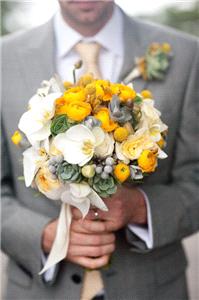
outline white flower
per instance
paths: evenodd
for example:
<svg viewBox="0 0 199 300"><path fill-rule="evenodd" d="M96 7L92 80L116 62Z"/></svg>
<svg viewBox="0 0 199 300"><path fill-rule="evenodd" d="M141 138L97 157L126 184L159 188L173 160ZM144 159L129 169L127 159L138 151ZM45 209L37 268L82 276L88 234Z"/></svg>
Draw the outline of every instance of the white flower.
<svg viewBox="0 0 199 300"><path fill-rule="evenodd" d="M81 166L85 165L88 161L90 161L94 154L95 148L99 145L104 142L104 134L103 130L99 127L95 127L92 131L84 125L80 124L74 126L69 129L64 133L58 134L54 139L53 143L55 148L59 150L63 154L64 158L68 163L73 164L77 164Z"/></svg>
<svg viewBox="0 0 199 300"><path fill-rule="evenodd" d="M23 164L25 183L26 187L28 187L32 184L33 178L34 180L35 175L39 169L44 163L47 159L47 155L44 149L43 148L37 149L36 149L32 147L29 148L23 152Z"/></svg>
<svg viewBox="0 0 199 300"><path fill-rule="evenodd" d="M114 146L115 142L113 136L111 135L113 134L105 133L105 137L103 143L97 147L95 149L95 155L101 158L104 158L108 156L111 156L113 152L114 148Z"/></svg>
<svg viewBox="0 0 199 300"><path fill-rule="evenodd" d="M61 196L64 191L66 190L66 186L62 183L56 178L53 177L51 172L49 170L48 165L46 162L39 170L36 175L35 178L35 183L39 191L43 194L48 198L52 200L61 200Z"/></svg>
<svg viewBox="0 0 199 300"><path fill-rule="evenodd" d="M142 116L140 122L138 126L138 129L144 128L148 129L151 137L154 142L158 142L161 138L161 132L163 132L168 129L167 125L166 125L162 122L160 118L161 114L154 106L154 101L151 99L144 99L141 106L141 110Z"/></svg>
<svg viewBox="0 0 199 300"><path fill-rule="evenodd" d="M121 143L116 142L115 147L115 152L118 159L122 161L126 164L129 164L130 160L123 154L121 146Z"/></svg>
<svg viewBox="0 0 199 300"><path fill-rule="evenodd" d="M61 196L62 203L63 202L69 204L78 208L81 212L84 218L86 216L89 210L91 204L98 208L102 210L107 211L108 209L104 202L103 201L95 191L86 183L72 183L67 185L66 190Z"/></svg>
<svg viewBox="0 0 199 300"><path fill-rule="evenodd" d="M26 135L29 141L33 146L37 145L40 141L44 140L50 136L50 131L51 119L53 118L55 111L55 100L61 96L61 93L52 93L44 97L40 96L36 94L30 99L29 104L29 110L23 114L21 118L20 119L18 126L21 131Z"/></svg>

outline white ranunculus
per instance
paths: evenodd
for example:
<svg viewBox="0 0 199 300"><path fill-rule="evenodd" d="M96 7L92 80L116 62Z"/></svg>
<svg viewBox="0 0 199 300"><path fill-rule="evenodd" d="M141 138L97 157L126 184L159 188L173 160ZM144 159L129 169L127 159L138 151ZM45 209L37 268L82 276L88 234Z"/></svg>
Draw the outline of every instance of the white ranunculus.
<svg viewBox="0 0 199 300"><path fill-rule="evenodd" d="M116 142L115 145L115 152L118 159L118 160L122 161L126 164L129 164L130 160L123 154L121 147L121 143Z"/></svg>
<svg viewBox="0 0 199 300"><path fill-rule="evenodd" d="M156 142L158 142L161 138L161 133L168 129L168 126L163 123L160 118L161 114L154 106L154 100L150 99L144 99L141 106L141 110L142 116L139 125L138 124L138 129L145 128L147 128L153 141Z"/></svg>
<svg viewBox="0 0 199 300"><path fill-rule="evenodd" d="M113 137L112 134L106 133L105 132L105 137L103 143L95 148L95 155L101 158L104 158L108 156L111 156L113 152L114 148L114 146L115 142Z"/></svg>
<svg viewBox="0 0 199 300"><path fill-rule="evenodd" d="M73 126L64 133L59 134L54 138L53 143L54 147L60 151L63 155L66 161L71 164L77 164L81 166L85 165L88 161L90 161L94 154L95 149L99 144L104 143L104 138L105 136L103 130L99 127L95 127L93 131L89 129L84 125L81 124Z"/></svg>
<svg viewBox="0 0 199 300"><path fill-rule="evenodd" d="M59 93L52 93L44 97L40 96L36 94L30 99L29 104L29 110L23 114L21 118L20 119L18 126L21 131L26 135L30 143L34 146L39 142L43 140L44 140L50 136L50 129L51 119L53 118L55 111L55 100L61 96L63 94Z"/></svg>

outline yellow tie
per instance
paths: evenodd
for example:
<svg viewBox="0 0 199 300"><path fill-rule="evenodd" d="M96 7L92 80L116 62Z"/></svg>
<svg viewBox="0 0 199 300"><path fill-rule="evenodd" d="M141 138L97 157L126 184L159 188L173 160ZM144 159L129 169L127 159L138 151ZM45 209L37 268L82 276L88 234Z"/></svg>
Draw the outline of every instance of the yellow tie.
<svg viewBox="0 0 199 300"><path fill-rule="evenodd" d="M84 73L92 73L94 77L98 79L102 78L99 66L99 56L101 45L95 42L86 43L84 42L80 42L74 46L76 51L79 55L83 62L84 69ZM84 276L82 289L81 294L81 300L90 300L96 296L99 292L103 290L103 286L104 287L102 278L100 272L96 270L92 271L85 271Z"/></svg>
<svg viewBox="0 0 199 300"><path fill-rule="evenodd" d="M94 271L85 271L83 283L81 294L81 300L90 300L94 298L97 294L103 290L103 286L104 287L102 278L100 272L96 270L92 270Z"/></svg>
<svg viewBox="0 0 199 300"><path fill-rule="evenodd" d="M84 73L91 73L93 74L95 78L99 79L102 78L99 65L99 56L101 45L95 42L86 42L88 43L82 42L80 42L75 45L75 49L76 51L79 55L83 62L84 69Z"/></svg>

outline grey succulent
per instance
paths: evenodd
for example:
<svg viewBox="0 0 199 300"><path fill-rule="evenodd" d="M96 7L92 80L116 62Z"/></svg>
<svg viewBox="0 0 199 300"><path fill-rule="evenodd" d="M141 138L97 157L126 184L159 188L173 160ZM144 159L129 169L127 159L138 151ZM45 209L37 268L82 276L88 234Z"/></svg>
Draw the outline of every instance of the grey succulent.
<svg viewBox="0 0 199 300"><path fill-rule="evenodd" d="M130 109L126 106L122 106L120 100L118 96L113 96L113 97L109 104L109 109L111 117L114 121L121 123L125 123L131 120L132 119L132 115L131 110L133 109Z"/></svg>
<svg viewBox="0 0 199 300"><path fill-rule="evenodd" d="M98 194L101 197L105 198L109 197L114 194L115 194L117 190L117 186L116 182L113 177L108 175L108 177L104 179L99 175L96 174L89 182L93 188Z"/></svg>
<svg viewBox="0 0 199 300"><path fill-rule="evenodd" d="M72 165L64 161L64 162L60 164L57 170L57 172L58 178L64 182L75 182L79 183L82 179L81 168L77 165Z"/></svg>
<svg viewBox="0 0 199 300"><path fill-rule="evenodd" d="M90 129L92 129L94 127L99 127L101 126L101 122L94 117L93 116L89 116L84 120L83 124L86 126Z"/></svg>
<svg viewBox="0 0 199 300"><path fill-rule="evenodd" d="M149 51L148 52L146 56L146 64L147 68L146 69L147 79L151 80L153 79L157 79L161 80L165 78L164 77L165 73L169 66L169 61L170 57L165 53L160 50L157 50L154 54Z"/></svg>
<svg viewBox="0 0 199 300"><path fill-rule="evenodd" d="M130 169L131 177L132 180L139 180L143 179L143 175L142 171L140 167L134 165L130 165Z"/></svg>

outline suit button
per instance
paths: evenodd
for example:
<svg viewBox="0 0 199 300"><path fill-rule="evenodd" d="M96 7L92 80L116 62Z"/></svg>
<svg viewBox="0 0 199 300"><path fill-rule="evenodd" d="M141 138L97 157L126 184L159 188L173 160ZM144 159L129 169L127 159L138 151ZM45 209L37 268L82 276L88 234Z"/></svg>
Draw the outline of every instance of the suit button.
<svg viewBox="0 0 199 300"><path fill-rule="evenodd" d="M80 275L78 274L73 274L71 277L72 281L76 284L78 284L82 282L82 279Z"/></svg>

